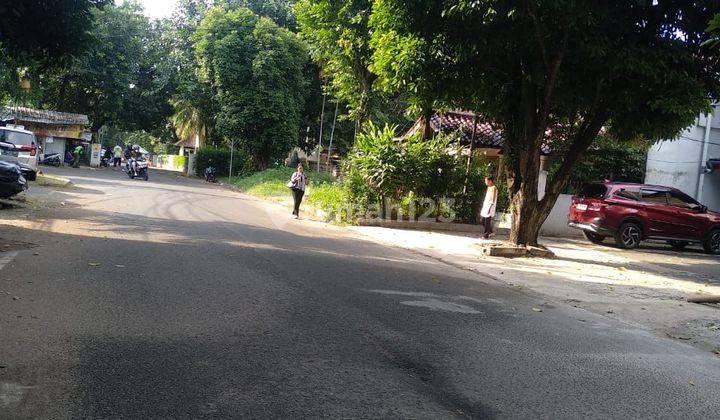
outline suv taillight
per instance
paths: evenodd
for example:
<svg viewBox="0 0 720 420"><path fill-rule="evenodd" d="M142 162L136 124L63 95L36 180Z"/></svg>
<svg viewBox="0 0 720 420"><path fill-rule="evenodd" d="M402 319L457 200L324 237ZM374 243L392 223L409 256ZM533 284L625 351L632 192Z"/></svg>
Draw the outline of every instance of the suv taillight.
<svg viewBox="0 0 720 420"><path fill-rule="evenodd" d="M21 151L28 151L30 152L30 156L36 156L37 151L37 147L33 145L23 145L19 147Z"/></svg>

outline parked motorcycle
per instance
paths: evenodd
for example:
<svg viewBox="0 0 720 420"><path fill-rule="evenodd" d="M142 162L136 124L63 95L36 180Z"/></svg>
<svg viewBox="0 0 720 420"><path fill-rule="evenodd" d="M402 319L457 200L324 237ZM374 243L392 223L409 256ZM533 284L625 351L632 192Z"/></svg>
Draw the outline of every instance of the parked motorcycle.
<svg viewBox="0 0 720 420"><path fill-rule="evenodd" d="M58 167L62 165L62 159L59 153L53 153L51 154L47 154L41 159L39 163L43 165L51 166L55 166Z"/></svg>
<svg viewBox="0 0 720 420"><path fill-rule="evenodd" d="M145 158L129 159L127 165L127 173L130 179L141 178L146 181L148 181L148 162Z"/></svg>
<svg viewBox="0 0 720 420"><path fill-rule="evenodd" d="M100 167L109 167L109 159L103 156L100 161Z"/></svg>
<svg viewBox="0 0 720 420"><path fill-rule="evenodd" d="M205 181L208 182L213 183L217 182L216 179L216 171L214 167L210 166L208 166L205 171Z"/></svg>

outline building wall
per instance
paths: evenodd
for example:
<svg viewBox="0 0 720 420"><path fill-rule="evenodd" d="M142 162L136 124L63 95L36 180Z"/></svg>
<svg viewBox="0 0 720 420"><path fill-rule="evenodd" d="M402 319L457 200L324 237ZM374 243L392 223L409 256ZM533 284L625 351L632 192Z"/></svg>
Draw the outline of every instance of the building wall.
<svg viewBox="0 0 720 420"><path fill-rule="evenodd" d="M61 158L64 158L66 140L62 138L53 138L52 142L48 142L46 137L43 141L43 155L47 155L51 154L56 153L60 154Z"/></svg>
<svg viewBox="0 0 720 420"><path fill-rule="evenodd" d="M700 116L694 125L684 130L678 138L673 140L663 140L656 143L648 152L645 183L674 187L697 199L707 206L712 210L720 211L720 173L714 173L706 174L704 170L705 162L702 158L706 121L705 116ZM720 112L717 107L712 122L707 155L706 159L715 158L720 158ZM700 183L701 189L697 191Z"/></svg>

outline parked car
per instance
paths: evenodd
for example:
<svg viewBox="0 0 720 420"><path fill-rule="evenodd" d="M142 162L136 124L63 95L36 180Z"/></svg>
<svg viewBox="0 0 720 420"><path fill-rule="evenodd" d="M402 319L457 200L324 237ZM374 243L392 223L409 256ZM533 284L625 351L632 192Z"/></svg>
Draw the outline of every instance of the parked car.
<svg viewBox="0 0 720 420"><path fill-rule="evenodd" d="M16 163L20 166L26 179L33 181L36 179L38 167L37 142L34 134L30 131L16 128L6 127L0 127L0 160Z"/></svg>
<svg viewBox="0 0 720 420"><path fill-rule="evenodd" d="M682 249L691 243L701 243L707 253L720 254L720 213L709 211L706 207L684 193L674 188L653 185L606 182L598 182L585 185L579 193L573 197L569 210L568 225L582 230L587 239L594 243L601 243L607 237L612 237L619 247L627 249L636 248L643 240L650 239L666 240L674 249Z"/></svg>
<svg viewBox="0 0 720 420"><path fill-rule="evenodd" d="M22 173L19 166L17 164L1 160L0 161L0 198L8 198L17 194L27 189L27 182Z"/></svg>

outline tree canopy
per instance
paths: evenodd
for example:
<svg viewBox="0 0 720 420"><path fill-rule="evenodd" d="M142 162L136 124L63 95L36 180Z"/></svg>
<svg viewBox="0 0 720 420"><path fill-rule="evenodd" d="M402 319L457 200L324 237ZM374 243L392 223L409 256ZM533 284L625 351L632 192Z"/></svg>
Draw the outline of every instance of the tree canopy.
<svg viewBox="0 0 720 420"><path fill-rule="evenodd" d="M0 4L0 45L5 49L5 53L14 56L31 56L37 58L46 58L59 59L80 52L91 38L92 20L92 13L98 8L109 2L108 0L32 0L14 1L2 0Z"/></svg>
<svg viewBox="0 0 720 420"><path fill-rule="evenodd" d="M375 0L373 18L377 65L381 77L394 87L415 86L411 93L421 96L426 92L441 94L438 99L451 106L473 108L503 127L506 139L504 148L508 180L513 198L513 225L511 240L521 244L535 244L540 227L566 184L573 167L605 125L611 134L623 139L643 139L673 138L701 112L708 110L710 99L720 92L719 60L701 45L710 37L704 30L720 5L713 1L665 1L635 0L627 1L557 0L540 2L503 0L445 2L439 0ZM549 141L563 163L547 184L544 198L538 199L539 146ZM437 77L438 68L444 72L445 77Z"/></svg>
<svg viewBox="0 0 720 420"><path fill-rule="evenodd" d="M216 122L218 133L236 142L255 159L255 164L261 168L284 156L293 144L297 144L300 131L301 114L306 100L304 93L307 86L304 69L308 64L308 57L302 45L294 34L276 24L268 18L259 16L246 8L235 8L213 7L204 17L195 35L197 59L200 65L200 77L211 87L214 101L217 105Z"/></svg>
<svg viewBox="0 0 720 420"><path fill-rule="evenodd" d="M369 68L372 61L372 52L368 25L372 3L368 0L343 0L339 1L321 0L301 0L294 5L302 38L307 43L311 56L319 63L323 70L323 77L329 81L329 88L333 95L349 106L351 117L361 124L370 119L375 93L374 83L377 77Z"/></svg>

